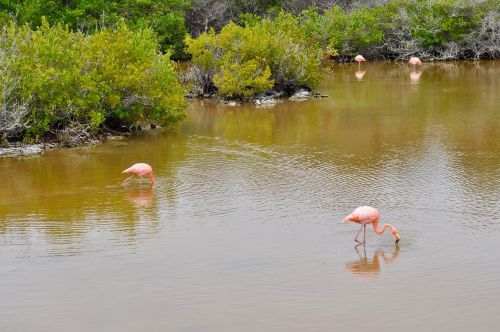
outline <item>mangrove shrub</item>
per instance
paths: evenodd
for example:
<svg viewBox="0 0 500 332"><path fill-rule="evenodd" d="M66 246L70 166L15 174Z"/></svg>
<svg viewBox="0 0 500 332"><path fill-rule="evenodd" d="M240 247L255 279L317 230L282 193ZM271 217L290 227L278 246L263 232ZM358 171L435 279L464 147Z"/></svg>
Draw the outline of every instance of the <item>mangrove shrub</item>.
<svg viewBox="0 0 500 332"><path fill-rule="evenodd" d="M499 56L500 18L500 2L496 0L479 0L475 1L463 0L397 0L376 2L370 7L359 7L347 10L337 6L319 11L315 6L304 11L299 16L308 37L319 45L325 53L349 59L360 52L366 55L394 58L407 58L412 55L417 55L422 58L430 60L437 59L441 60L462 58L475 59L486 57L495 58ZM337 50L338 54L331 50Z"/></svg>
<svg viewBox="0 0 500 332"><path fill-rule="evenodd" d="M182 58L184 49L183 40L187 30L185 23L185 13L191 6L191 0L164 0L160 1L148 0L78 0L64 1L42 0L20 0L14 1L0 0L0 24L6 24L12 19L18 24L30 24L31 28L35 29L41 25L44 17L53 24L67 25L73 31L78 30L88 32L92 32L104 27L112 27L125 18L128 27L134 30L148 27L154 30L160 43L160 47L162 51L170 49L174 56Z"/></svg>
<svg viewBox="0 0 500 332"><path fill-rule="evenodd" d="M241 26L231 22L218 33L213 30L202 34L198 38L186 37L187 50L192 56L193 65L190 72L190 77L195 86L200 89L202 93L209 93L216 89L221 95L229 97L242 97L257 94L274 87L284 90L288 90L298 86L314 87L320 81L320 52L315 43L309 43L305 34L298 21L290 14L282 12L274 19L252 20L252 24Z"/></svg>
<svg viewBox="0 0 500 332"><path fill-rule="evenodd" d="M23 136L38 139L49 133L59 133L72 129L84 135L98 132L103 126L114 127L128 126L139 123L153 123L163 125L177 121L184 116L183 89L178 82L176 73L167 55L158 52L158 43L151 29L130 30L123 22L113 29L103 28L90 35L79 32L72 32L66 27L61 25L51 26L43 20L40 28L33 30L27 26L18 27L12 24L2 30L2 51L7 54L0 58L4 72L9 74L0 76L0 85L4 91L8 91L8 98L2 99L2 109L12 112L17 108L18 112L25 113L21 121L24 125ZM8 90L9 82L16 82L14 89Z"/></svg>

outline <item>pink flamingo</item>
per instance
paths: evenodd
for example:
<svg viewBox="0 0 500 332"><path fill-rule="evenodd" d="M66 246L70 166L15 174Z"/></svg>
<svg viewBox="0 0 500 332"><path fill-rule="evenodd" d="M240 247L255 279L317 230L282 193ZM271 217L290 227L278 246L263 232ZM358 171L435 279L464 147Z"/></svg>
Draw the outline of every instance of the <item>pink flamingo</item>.
<svg viewBox="0 0 500 332"><path fill-rule="evenodd" d="M421 60L417 57L411 57L409 61L409 64L413 66L414 67L418 65L422 65L422 64Z"/></svg>
<svg viewBox="0 0 500 332"><path fill-rule="evenodd" d="M361 55L357 55L354 59L357 63L358 61L358 70L360 70L360 66L361 62L365 62L366 61L364 57Z"/></svg>
<svg viewBox="0 0 500 332"><path fill-rule="evenodd" d="M142 177L145 176L149 177L151 185L152 186L153 185L155 181L153 175L153 171L151 166L145 163L136 163L122 172L123 173L129 173L133 175L131 176L125 180L124 180L123 184L126 184L132 177L136 175L140 177L142 182Z"/></svg>
<svg viewBox="0 0 500 332"><path fill-rule="evenodd" d="M372 224L375 232L378 234L382 234L386 228L390 228L392 233L396 239L396 243L400 242L400 238L397 230L393 226L389 224L385 224L379 229L378 225L380 218L378 210L372 207L367 206L363 206L357 208L350 214L344 218L342 222L354 222L361 225L360 229L356 235L354 241L362 244L366 243L366 224ZM362 228L364 232L363 242L358 241L358 237Z"/></svg>

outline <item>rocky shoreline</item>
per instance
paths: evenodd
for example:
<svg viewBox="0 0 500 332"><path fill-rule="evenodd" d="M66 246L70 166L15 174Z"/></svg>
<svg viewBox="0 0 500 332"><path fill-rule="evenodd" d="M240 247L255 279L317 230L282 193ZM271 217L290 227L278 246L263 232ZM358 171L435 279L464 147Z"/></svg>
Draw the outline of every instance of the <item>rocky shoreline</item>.
<svg viewBox="0 0 500 332"><path fill-rule="evenodd" d="M46 151L56 148L69 148L64 144L56 142L45 142L33 144L27 144L19 142L11 142L8 147L0 147L0 158L17 157L25 157L41 155ZM120 140L126 137L128 135L124 134L125 135L110 135L106 136L102 139L93 139L89 141L79 145L73 146L74 147L90 146L99 144L105 141L109 141Z"/></svg>
<svg viewBox="0 0 500 332"><path fill-rule="evenodd" d="M26 144L17 143L10 143L8 147L0 147L0 157L11 157L30 156L42 154L46 150L53 148L57 146L57 144L53 143Z"/></svg>
<svg viewBox="0 0 500 332"><path fill-rule="evenodd" d="M218 100L222 103L231 106L237 106L243 103L253 103L258 107L272 107L279 101L285 99L298 102L309 100L311 99L328 98L328 96L313 90L306 87L299 87L290 92L283 90L270 90L250 97L240 98L224 99L216 93L201 93L191 92L186 95L186 98L191 99L214 99Z"/></svg>

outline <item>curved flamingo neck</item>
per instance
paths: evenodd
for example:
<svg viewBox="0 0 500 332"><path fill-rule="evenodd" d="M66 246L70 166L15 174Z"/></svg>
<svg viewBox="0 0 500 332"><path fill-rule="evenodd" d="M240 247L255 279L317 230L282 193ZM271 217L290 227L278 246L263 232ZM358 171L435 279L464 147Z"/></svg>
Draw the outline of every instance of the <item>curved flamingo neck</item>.
<svg viewBox="0 0 500 332"><path fill-rule="evenodd" d="M388 228L390 228L393 234L398 233L396 229L390 224L384 224L380 229L378 226L379 222L378 218L374 223L373 221L373 227L374 231L378 234L382 234Z"/></svg>

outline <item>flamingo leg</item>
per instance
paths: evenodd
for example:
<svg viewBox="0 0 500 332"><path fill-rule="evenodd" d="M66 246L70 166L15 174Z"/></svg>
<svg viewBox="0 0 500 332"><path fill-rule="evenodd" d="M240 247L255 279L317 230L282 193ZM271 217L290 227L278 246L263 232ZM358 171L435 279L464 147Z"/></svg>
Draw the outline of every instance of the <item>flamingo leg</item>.
<svg viewBox="0 0 500 332"><path fill-rule="evenodd" d="M363 237L363 244L367 243L366 242L366 225L367 224L363 225L363 234L364 232Z"/></svg>
<svg viewBox="0 0 500 332"><path fill-rule="evenodd" d="M355 236L354 241L360 243L360 244L363 242L358 241L358 237L360 233L362 228L363 228L364 225L363 224L356 235L356 238Z"/></svg>

